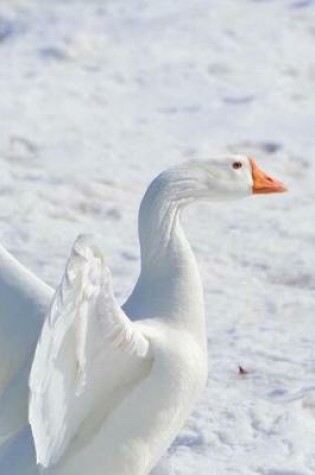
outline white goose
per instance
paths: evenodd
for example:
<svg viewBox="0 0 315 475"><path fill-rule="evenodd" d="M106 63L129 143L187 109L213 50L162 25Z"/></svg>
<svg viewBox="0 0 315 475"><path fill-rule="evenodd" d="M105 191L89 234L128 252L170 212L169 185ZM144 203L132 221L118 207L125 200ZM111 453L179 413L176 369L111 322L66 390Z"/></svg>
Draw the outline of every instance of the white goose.
<svg viewBox="0 0 315 475"><path fill-rule="evenodd" d="M285 187L279 182L262 173L253 160L241 155L204 161L191 161L165 171L151 183L141 203L139 215L139 235L141 251L141 272L133 292L122 308L116 302L111 286L110 272L98 244L88 237L79 237L75 243L61 284L56 293L37 347L31 371L29 417L35 445L37 461L43 471L53 475L145 475L149 474L181 428L206 382L207 370L206 335L202 286L194 255L180 225L180 214L184 206L198 199L215 200L237 199L256 193L285 192ZM26 473L25 462L20 467L11 472L18 475ZM26 421L25 413L19 423L20 428ZM27 473L38 473L35 465ZM23 382L21 392L26 397Z"/></svg>

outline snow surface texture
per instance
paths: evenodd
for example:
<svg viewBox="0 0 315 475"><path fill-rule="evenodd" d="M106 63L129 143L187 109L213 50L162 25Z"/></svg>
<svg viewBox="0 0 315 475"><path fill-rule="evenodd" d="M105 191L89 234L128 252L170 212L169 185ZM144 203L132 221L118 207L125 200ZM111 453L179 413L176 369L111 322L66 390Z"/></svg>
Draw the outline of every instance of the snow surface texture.
<svg viewBox="0 0 315 475"><path fill-rule="evenodd" d="M315 187L314 132L315 112L315 2L311 0L108 0L65 1L2 0L0 4L0 100L1 122L0 224L1 242L28 267L54 286L60 279L71 244L80 232L98 232L104 235L104 245L114 276L117 295L123 302L138 274L139 258L136 221L138 203L149 181L162 169L184 159L231 151L255 155L261 166L290 185L289 195L257 197L235 203L196 206L185 213L185 226L200 265L205 288L209 342L209 387L166 458L167 471L180 475L308 475L315 472ZM244 377L237 373L239 363L250 372Z"/></svg>

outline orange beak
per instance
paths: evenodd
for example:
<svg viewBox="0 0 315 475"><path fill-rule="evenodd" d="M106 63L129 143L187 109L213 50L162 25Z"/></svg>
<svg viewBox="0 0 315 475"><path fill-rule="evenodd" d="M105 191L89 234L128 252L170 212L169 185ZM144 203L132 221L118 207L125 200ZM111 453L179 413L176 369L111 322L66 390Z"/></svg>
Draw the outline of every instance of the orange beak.
<svg viewBox="0 0 315 475"><path fill-rule="evenodd" d="M287 187L279 181L269 176L262 171L259 167L254 159L249 158L251 164L252 170L253 185L252 189L254 194L261 194L278 193L287 191Z"/></svg>

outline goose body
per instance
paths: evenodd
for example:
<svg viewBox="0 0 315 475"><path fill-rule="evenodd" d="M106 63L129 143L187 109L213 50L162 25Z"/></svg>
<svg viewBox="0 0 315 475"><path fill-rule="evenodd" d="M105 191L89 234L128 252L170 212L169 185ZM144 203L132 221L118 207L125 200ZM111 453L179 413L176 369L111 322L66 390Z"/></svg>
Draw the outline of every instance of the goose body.
<svg viewBox="0 0 315 475"><path fill-rule="evenodd" d="M75 242L62 280L45 321L35 354L30 377L30 397L29 414L38 465L48 475L148 475L172 442L191 411L207 380L207 353L205 319L202 286L195 258L181 226L180 215L185 206L196 200L226 200L244 197L256 193L284 191L284 186L263 174L252 160L241 155L205 161L192 161L165 171L151 183L141 203L139 214L139 236L141 252L141 271L133 292L122 308L116 302L111 285L110 272L99 243L89 236L82 236ZM37 473L36 464L32 463L31 475ZM22 474L17 467L14 475Z"/></svg>

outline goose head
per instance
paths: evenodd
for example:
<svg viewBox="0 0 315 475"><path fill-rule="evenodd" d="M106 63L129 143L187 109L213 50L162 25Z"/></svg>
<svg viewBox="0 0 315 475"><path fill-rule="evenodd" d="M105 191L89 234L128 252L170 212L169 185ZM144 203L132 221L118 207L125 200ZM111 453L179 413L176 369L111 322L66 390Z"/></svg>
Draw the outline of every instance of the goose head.
<svg viewBox="0 0 315 475"><path fill-rule="evenodd" d="M157 221L157 215L163 216L171 209L178 210L195 201L201 200L210 201L227 201L245 197L255 194L266 194L286 192L287 188L284 184L262 171L254 159L243 155L230 155L225 157L213 157L207 160L190 160L167 169L154 179L148 188L141 203L139 213L139 229L147 227L155 228L152 221Z"/></svg>
<svg viewBox="0 0 315 475"><path fill-rule="evenodd" d="M286 186L279 181L262 171L255 160L253 158L241 155L231 155L224 157L213 158L206 160L194 160L188 161L179 166L174 167L165 172L160 175L161 181L166 185L165 190L171 187L171 194L174 200L183 205L187 204L197 199L220 201L225 201L245 197L254 194L266 194L286 192Z"/></svg>

